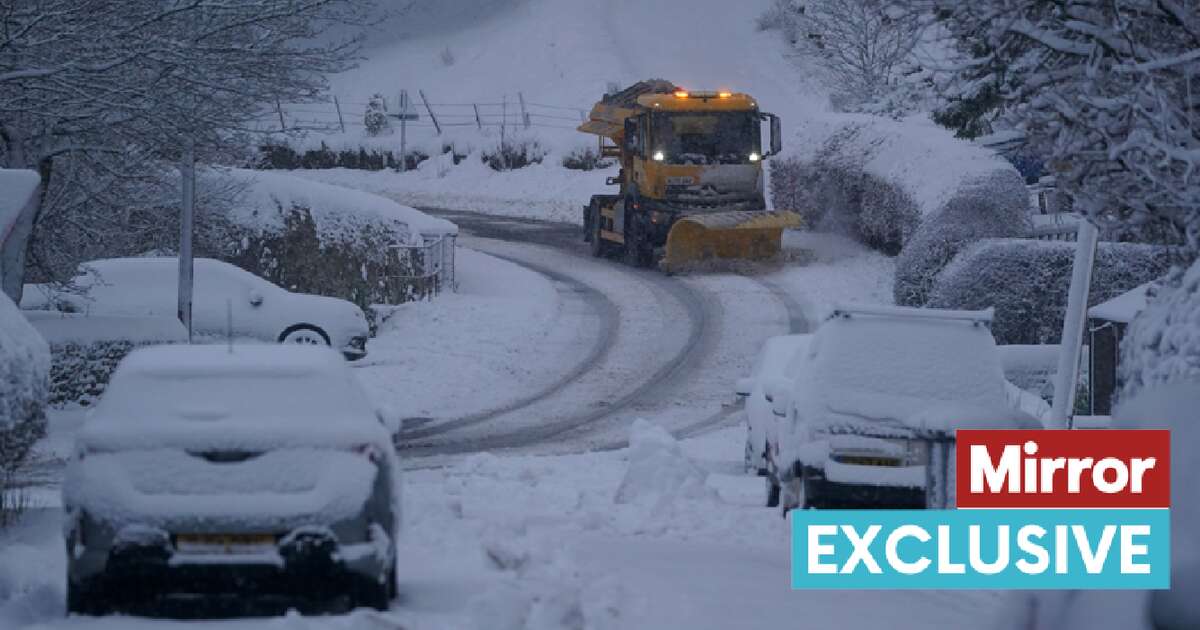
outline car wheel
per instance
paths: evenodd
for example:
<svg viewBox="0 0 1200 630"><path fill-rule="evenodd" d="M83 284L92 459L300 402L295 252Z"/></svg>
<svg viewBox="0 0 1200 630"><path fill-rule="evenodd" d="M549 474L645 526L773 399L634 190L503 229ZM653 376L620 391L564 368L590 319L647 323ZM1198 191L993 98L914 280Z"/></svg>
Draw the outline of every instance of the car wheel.
<svg viewBox="0 0 1200 630"><path fill-rule="evenodd" d="M296 325L284 331L280 336L279 341L283 344L308 345L321 345L328 346L332 344L325 332L315 326L305 325Z"/></svg>
<svg viewBox="0 0 1200 630"><path fill-rule="evenodd" d="M379 581L362 579L354 588L351 598L352 607L370 608L379 611L386 611L390 606L393 588L387 581Z"/></svg>
<svg viewBox="0 0 1200 630"><path fill-rule="evenodd" d="M804 479L802 475L796 475L789 479L781 485L780 504L782 511L782 515L786 518L788 512L794 509L808 509L810 504L806 495Z"/></svg>
<svg viewBox="0 0 1200 630"><path fill-rule="evenodd" d="M773 508L779 506L781 492L781 488L772 475L766 475L764 477L767 489L766 507Z"/></svg>
<svg viewBox="0 0 1200 630"><path fill-rule="evenodd" d="M67 614L98 616L106 614L110 611L101 603L102 599L91 589L83 586L72 580L68 580L67 587Z"/></svg>

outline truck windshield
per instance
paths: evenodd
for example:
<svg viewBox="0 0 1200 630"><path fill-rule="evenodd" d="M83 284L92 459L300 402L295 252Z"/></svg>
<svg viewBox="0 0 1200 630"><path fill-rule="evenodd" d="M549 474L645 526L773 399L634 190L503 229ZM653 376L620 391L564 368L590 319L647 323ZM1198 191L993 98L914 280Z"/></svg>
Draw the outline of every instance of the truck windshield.
<svg viewBox="0 0 1200 630"><path fill-rule="evenodd" d="M650 155L654 156L660 151L663 155L661 161L671 164L740 164L749 162L751 153L760 153L760 136L758 116L755 112L736 112L670 113L657 113L652 121Z"/></svg>

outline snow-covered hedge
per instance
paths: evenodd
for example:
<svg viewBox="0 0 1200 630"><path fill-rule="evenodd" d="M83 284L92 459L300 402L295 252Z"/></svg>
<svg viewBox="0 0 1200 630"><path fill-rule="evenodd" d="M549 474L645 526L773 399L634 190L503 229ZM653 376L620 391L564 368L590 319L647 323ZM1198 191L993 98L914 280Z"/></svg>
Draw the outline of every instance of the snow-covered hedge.
<svg viewBox="0 0 1200 630"><path fill-rule="evenodd" d="M806 121L788 145L785 156L772 164L771 187L775 208L799 210L815 230L841 230L882 251L893 254L902 250L916 236L920 225L943 213L952 204L960 207L951 214L961 213L963 206L973 206L977 212L990 213L999 203L1010 204L1023 211L1028 204L1023 181L1012 165L989 150L953 137L950 132L920 117L900 121L863 115L825 115ZM998 200L990 204L969 204L982 186ZM1006 210L996 221L1012 220L1019 224L1001 235L1014 234L1024 228L1022 220Z"/></svg>
<svg viewBox="0 0 1200 630"><path fill-rule="evenodd" d="M457 234L456 226L380 196L341 187L312 182L293 175L270 172L235 171L227 176L244 181L246 189L232 210L212 218L216 227L198 238L198 250L238 266L291 291L338 297L352 301L367 311L374 303L397 304L413 299L417 287L413 282L395 280L397 276L419 276L423 270L406 267L391 246L422 243L424 238Z"/></svg>
<svg viewBox="0 0 1200 630"><path fill-rule="evenodd" d="M1027 233L1029 227L1027 211L1028 197L1023 183L1016 171L1010 168L965 181L938 211L925 217L898 257L893 288L895 303L906 306L924 306L937 276L960 251L972 243L985 238L1019 236Z"/></svg>
<svg viewBox="0 0 1200 630"><path fill-rule="evenodd" d="M1003 344L1052 344L1059 343L1075 249L1075 243L1024 239L986 239L968 247L957 256L936 279L929 296L928 306L937 308L976 309L995 307L996 313L992 329L997 342ZM1098 304L1164 274L1170 267L1169 252L1159 246L1108 242L1099 244L1088 305Z"/></svg>
<svg viewBox="0 0 1200 630"><path fill-rule="evenodd" d="M253 165L256 169L272 170L320 169L341 168L376 171L387 169L399 170L400 162L398 152L388 149L364 146L339 148L333 148L322 141L318 147L298 148L283 142L273 142L261 145L258 149L258 156ZM406 168L413 169L430 156L424 152L416 149L406 152Z"/></svg>
<svg viewBox="0 0 1200 630"><path fill-rule="evenodd" d="M1121 348L1121 361L1119 367L1123 384L1121 398L1125 399L1153 386L1174 383L1191 382L1200 384L1200 260L1185 269L1176 269L1145 308L1128 326Z"/></svg>
<svg viewBox="0 0 1200 630"><path fill-rule="evenodd" d="M13 474L24 461L35 441L44 435L46 425L45 406L49 390L50 355L46 342L28 322L6 294L0 291L0 525L4 521L6 511L14 504L8 496L8 485Z"/></svg>
<svg viewBox="0 0 1200 630"><path fill-rule="evenodd" d="M92 405L103 393L113 372L124 357L136 347L169 343L186 343L186 332L181 323L173 319L141 317L106 317L54 312L26 311L26 315L35 329L48 342L51 356L49 404L58 407L74 403Z"/></svg>

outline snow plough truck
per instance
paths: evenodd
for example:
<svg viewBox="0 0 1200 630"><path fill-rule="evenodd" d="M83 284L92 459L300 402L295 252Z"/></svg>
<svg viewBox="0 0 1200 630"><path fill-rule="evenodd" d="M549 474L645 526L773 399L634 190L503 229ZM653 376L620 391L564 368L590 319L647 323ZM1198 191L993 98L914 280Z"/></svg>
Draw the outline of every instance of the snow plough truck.
<svg viewBox="0 0 1200 630"><path fill-rule="evenodd" d="M782 230L800 226L800 215L789 211L767 211L764 193L763 160L781 151L781 130L778 116L760 111L756 99L743 93L689 91L664 80L648 80L608 94L593 106L588 119L577 130L599 136L601 157L619 158L619 176L608 178L607 184L620 187L616 194L594 195L584 210L585 238L594 257L620 255L631 265L646 267L657 265L667 271L676 271L706 259L767 259L780 252ZM762 146L762 124L769 123L769 148L765 152Z"/></svg>

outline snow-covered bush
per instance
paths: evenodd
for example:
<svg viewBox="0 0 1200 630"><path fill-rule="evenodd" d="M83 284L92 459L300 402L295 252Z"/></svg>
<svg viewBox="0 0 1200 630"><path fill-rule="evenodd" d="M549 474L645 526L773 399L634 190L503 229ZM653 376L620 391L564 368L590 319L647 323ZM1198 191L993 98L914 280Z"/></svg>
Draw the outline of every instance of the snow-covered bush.
<svg viewBox="0 0 1200 630"><path fill-rule="evenodd" d="M975 310L995 306L996 314L992 329L997 342L1003 344L1055 344L1060 340L1075 250L1075 243L1024 239L987 239L970 246L960 253L937 278L929 294L928 307ZM1088 304L1094 306L1164 274L1170 267L1169 252L1159 246L1104 242L1098 247Z"/></svg>
<svg viewBox="0 0 1200 630"><path fill-rule="evenodd" d="M50 355L46 342L26 320L14 304L4 293L0 292L0 525L5 523L7 510L14 506L9 494L9 486L13 475L24 461L35 441L44 435L46 423L45 406L48 394Z"/></svg>
<svg viewBox="0 0 1200 630"><path fill-rule="evenodd" d="M1121 360L1119 366L1123 387L1121 399L1135 395L1144 388L1169 383L1200 380L1200 260L1185 270L1176 269L1145 308L1128 326L1121 348Z"/></svg>
<svg viewBox="0 0 1200 630"><path fill-rule="evenodd" d="M377 93L370 98L364 115L363 122L366 133L370 136L379 136L391 133L390 123L385 108L384 97Z"/></svg>
<svg viewBox="0 0 1200 630"><path fill-rule="evenodd" d="M75 403L87 406L93 404L103 393L113 372L124 357L137 347L169 343L187 343L186 332L181 323L174 319L151 318L103 317L51 312L27 311L26 315L35 329L48 342L51 355L49 405L59 407Z"/></svg>
<svg viewBox="0 0 1200 630"><path fill-rule="evenodd" d="M1023 235L1029 228L1027 211L1028 197L1022 180L1014 169L1009 168L966 183L934 214L925 217L898 257L893 291L896 304L908 306L924 306L937 276L963 248L978 240L993 237L1009 237Z"/></svg>
<svg viewBox="0 0 1200 630"><path fill-rule="evenodd" d="M620 504L634 504L655 508L669 504L677 498L701 499L715 496L714 492L706 485L707 473L688 458L682 451L678 441L664 429L646 420L638 418L631 427L628 469L616 493L614 501Z"/></svg>
<svg viewBox="0 0 1200 630"><path fill-rule="evenodd" d="M494 170L499 171L513 170L523 168L532 164L540 164L548 152L542 147L538 140L529 138L521 138L502 143L481 152L481 160Z"/></svg>
<svg viewBox="0 0 1200 630"><path fill-rule="evenodd" d="M793 158L775 161L771 167L771 187L775 207L800 212L806 226L813 230L843 233L887 254L897 254L918 223L920 215L913 199L900 187L851 165L838 164L828 159L806 162Z"/></svg>
<svg viewBox="0 0 1200 630"><path fill-rule="evenodd" d="M598 149L592 145L587 147L576 147L572 149L563 156L561 162L563 167L569 169L587 171L606 168L612 165L613 161L610 159L602 157Z"/></svg>

